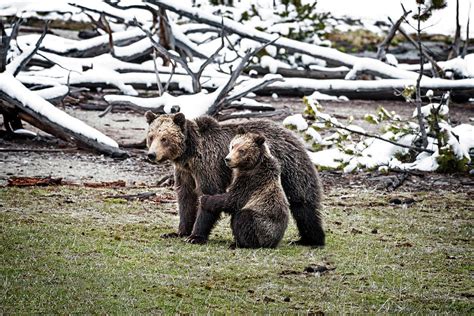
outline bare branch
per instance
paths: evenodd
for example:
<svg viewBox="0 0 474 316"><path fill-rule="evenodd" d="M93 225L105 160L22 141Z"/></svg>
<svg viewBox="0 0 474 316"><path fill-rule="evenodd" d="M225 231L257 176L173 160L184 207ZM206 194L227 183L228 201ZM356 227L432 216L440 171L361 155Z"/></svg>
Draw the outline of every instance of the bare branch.
<svg viewBox="0 0 474 316"><path fill-rule="evenodd" d="M101 13L99 20L99 22L103 28L107 33L109 38L109 44L110 52L113 57L116 57L115 54L113 39L112 32L110 25L106 18L104 13Z"/></svg>
<svg viewBox="0 0 474 316"><path fill-rule="evenodd" d="M456 3L456 28L454 40L452 48L448 56L448 60L456 57L459 56L460 47L461 43L461 28L459 20L459 0L457 0Z"/></svg>
<svg viewBox="0 0 474 316"><path fill-rule="evenodd" d="M154 48L153 53L153 64L156 77L158 90L159 94L159 96L162 96L164 91L163 92L163 87L160 79L158 70L156 61L157 57L156 51Z"/></svg>
<svg viewBox="0 0 474 316"><path fill-rule="evenodd" d="M267 86L273 83L278 82L282 82L285 80L281 78L271 78L266 80L265 80L258 84L254 86L252 86L242 91L227 97L220 103L220 106L224 106L231 103L233 101L238 100L243 97L247 95L248 93L262 89Z"/></svg>
<svg viewBox="0 0 474 316"><path fill-rule="evenodd" d="M278 38L277 38L272 41L266 43L258 48L251 50L244 56L235 70L233 70L231 75L225 86L221 89L219 94L215 102L208 111L211 115L216 113L225 101L225 97L234 87L238 78L241 74L243 70L252 57L259 53L263 49L269 45L275 42Z"/></svg>
<svg viewBox="0 0 474 316"><path fill-rule="evenodd" d="M439 77L444 71L437 63L428 53L426 49L422 49L423 56L431 63L433 67L432 67L435 72L435 77ZM402 26L400 26L398 30L414 47L418 49L418 43L406 32ZM393 25L394 23L389 16L389 20Z"/></svg>
<svg viewBox="0 0 474 316"><path fill-rule="evenodd" d="M415 100L417 112L417 116L422 140L422 144L423 148L426 148L428 144L427 135L422 114L421 109L421 102L422 104L421 96L421 92L420 83L423 76L424 57L423 52L421 41L421 29L420 25L422 20L418 17L417 24L417 38L419 51L420 65L420 70L419 75L416 82L416 100ZM422 5L418 4L418 16L420 16L421 10L421 6Z"/></svg>
<svg viewBox="0 0 474 316"><path fill-rule="evenodd" d="M23 54L17 58L21 58L20 62L17 64L15 69L12 69L13 76L17 76L18 74L28 63L38 50L41 44L41 43L46 35L48 30L49 21L48 20L45 24L44 29L42 34L35 45L34 49L27 55L22 56Z"/></svg>
<svg viewBox="0 0 474 316"><path fill-rule="evenodd" d="M463 58L466 56L469 44L469 37L470 19L470 15L468 15L466 30L466 38L463 49L461 57ZM469 8L468 12L471 12L471 3L470 1Z"/></svg>
<svg viewBox="0 0 474 316"><path fill-rule="evenodd" d="M22 21L23 20L19 19L13 22L12 29L10 34L8 37L7 35L4 28L2 21L0 19L0 72L4 72L6 68L7 64L7 56L10 45L11 40L16 38L18 33L19 28Z"/></svg>
<svg viewBox="0 0 474 316"><path fill-rule="evenodd" d="M406 11L405 11L404 7L404 14L398 19L396 23L393 24L387 36L378 47L376 58L380 60L384 59L386 52L387 47L389 46L397 31L401 24L405 19L407 15L411 13L411 11Z"/></svg>

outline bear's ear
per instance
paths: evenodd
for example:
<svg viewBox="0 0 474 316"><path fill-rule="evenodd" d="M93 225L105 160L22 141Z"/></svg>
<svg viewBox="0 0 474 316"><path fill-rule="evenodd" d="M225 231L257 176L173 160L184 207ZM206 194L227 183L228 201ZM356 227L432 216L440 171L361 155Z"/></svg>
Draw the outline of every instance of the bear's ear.
<svg viewBox="0 0 474 316"><path fill-rule="evenodd" d="M246 131L244 127L243 126L239 126L237 131L238 132L236 133L241 135L246 133Z"/></svg>
<svg viewBox="0 0 474 316"><path fill-rule="evenodd" d="M255 142L258 146L262 146L263 145L265 141L265 137L263 135L259 134L260 135L255 136Z"/></svg>
<svg viewBox="0 0 474 316"><path fill-rule="evenodd" d="M145 117L146 119L148 124L150 124L159 116L154 113L150 111L148 111L145 113Z"/></svg>
<svg viewBox="0 0 474 316"><path fill-rule="evenodd" d="M182 128L183 127L184 127L186 120L185 115L182 113L178 113L174 115L173 120L174 123Z"/></svg>

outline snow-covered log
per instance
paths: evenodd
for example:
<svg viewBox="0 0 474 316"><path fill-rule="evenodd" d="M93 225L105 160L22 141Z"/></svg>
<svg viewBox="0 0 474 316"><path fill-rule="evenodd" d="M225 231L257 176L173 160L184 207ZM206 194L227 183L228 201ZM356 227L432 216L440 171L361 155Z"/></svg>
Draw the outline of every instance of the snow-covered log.
<svg viewBox="0 0 474 316"><path fill-rule="evenodd" d="M304 69L282 68L276 68L276 71L274 73L278 74L284 77L295 77L315 79L342 79L346 76L349 70L346 66L334 67L329 68L327 67L313 66L309 69ZM268 69L260 66L248 66L249 74L255 73L259 75L265 75L272 72Z"/></svg>
<svg viewBox="0 0 474 316"><path fill-rule="evenodd" d="M198 22L201 22L219 28L224 28L225 31L234 33L246 38L266 43L266 42L275 41L272 45L277 47L286 49L289 52L297 52L325 60L332 64L354 67L359 71L367 72L385 78L412 79L416 79L417 75L416 73L396 68L378 60L367 58L363 58L347 54L334 49L302 42L283 37L278 37L275 35L260 31L235 21L208 13L200 9L189 7L171 0L145 0L148 2L187 17Z"/></svg>
<svg viewBox="0 0 474 316"><path fill-rule="evenodd" d="M311 94L316 90L322 93L339 96L342 95L356 99L371 99L375 100L384 99L397 99L402 98L394 93L403 91L408 86L416 86L416 80L396 79L374 80L318 80L302 78L286 78L284 82L277 82L270 85L268 91L283 95L296 95L301 96ZM450 80L434 78L427 78L421 81L421 87L423 91L434 90L444 91L449 90L453 98L458 98L463 99L468 97L474 95L474 79ZM263 90L256 92L262 94Z"/></svg>
<svg viewBox="0 0 474 316"><path fill-rule="evenodd" d="M107 34L84 40L79 40L69 39L51 34L47 34L41 43L40 49L46 51L62 55L77 57L93 57L110 51L109 40L109 35ZM143 33L140 29L133 27L125 31L116 32L112 33L113 41L114 45L129 45L136 42L145 37ZM17 37L19 46L25 46L26 44L33 45L38 42L40 35L36 34L30 34Z"/></svg>
<svg viewBox="0 0 474 316"><path fill-rule="evenodd" d="M69 88L66 86L62 85L58 85L53 87L32 91L44 99L52 103L56 102L63 99L69 92Z"/></svg>
<svg viewBox="0 0 474 316"><path fill-rule="evenodd" d="M179 111L183 113L189 118L195 118L206 114L211 115L216 115L220 110L233 107L232 102L240 99L249 93L265 87L266 86L282 80L279 76L268 76L258 79L251 79L241 83L229 92L224 93L226 87L229 88L225 83L221 85L211 93L203 91L198 93L175 96L165 93L161 97L146 98L118 95L107 95L103 98L113 106L124 106L141 110L139 111L150 110L156 113L171 113ZM261 110L261 104L256 104L254 109ZM251 105L246 107L250 109Z"/></svg>
<svg viewBox="0 0 474 316"><path fill-rule="evenodd" d="M81 121L60 110L44 99L38 94L31 91L27 88L9 73L0 73L0 100L6 111L11 111L13 106L20 111L19 116L22 119L43 130L67 141L74 141L80 146L94 149L96 151L110 155L114 157L125 157L129 155L126 152L118 148L118 144L112 139Z"/></svg>

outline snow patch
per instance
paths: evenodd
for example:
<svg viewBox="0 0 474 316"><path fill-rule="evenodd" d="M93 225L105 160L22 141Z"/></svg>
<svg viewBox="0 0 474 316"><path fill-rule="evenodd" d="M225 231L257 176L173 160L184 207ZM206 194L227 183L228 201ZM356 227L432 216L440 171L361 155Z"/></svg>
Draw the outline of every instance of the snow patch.
<svg viewBox="0 0 474 316"><path fill-rule="evenodd" d="M288 117L284 119L283 124L285 126L290 126L294 127L299 131L303 131L307 129L308 128L308 124L301 114L297 114L289 116Z"/></svg>

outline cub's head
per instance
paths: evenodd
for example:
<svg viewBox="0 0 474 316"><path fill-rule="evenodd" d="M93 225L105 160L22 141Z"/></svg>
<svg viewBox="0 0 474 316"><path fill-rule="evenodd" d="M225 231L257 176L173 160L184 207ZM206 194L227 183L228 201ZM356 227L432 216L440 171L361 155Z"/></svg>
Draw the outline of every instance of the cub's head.
<svg viewBox="0 0 474 316"><path fill-rule="evenodd" d="M148 151L147 157L152 161L161 162L168 160L175 160L183 154L185 149L185 137L186 119L183 113L161 115L157 115L148 110L145 115L149 126L146 140Z"/></svg>
<svg viewBox="0 0 474 316"><path fill-rule="evenodd" d="M231 168L236 168L244 170L249 170L254 168L259 162L263 155L268 149L265 143L265 136L258 134L246 132L243 127L239 127L237 135L232 140L229 146L229 154L225 158L226 165Z"/></svg>

